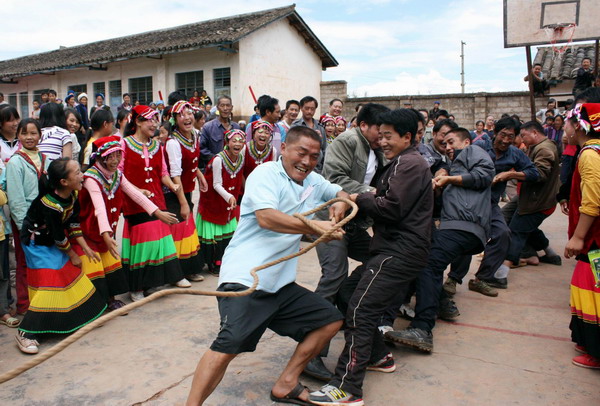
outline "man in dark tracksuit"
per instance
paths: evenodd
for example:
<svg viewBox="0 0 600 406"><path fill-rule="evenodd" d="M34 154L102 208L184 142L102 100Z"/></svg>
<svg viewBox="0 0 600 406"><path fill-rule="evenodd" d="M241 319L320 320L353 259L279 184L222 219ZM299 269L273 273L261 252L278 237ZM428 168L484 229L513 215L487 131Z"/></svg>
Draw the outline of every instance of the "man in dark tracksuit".
<svg viewBox="0 0 600 406"><path fill-rule="evenodd" d="M367 369L383 372L392 372L396 369L393 359L383 343L383 338L377 329L378 320L400 290L406 289L426 263L429 250L431 229L430 224L433 208L433 193L431 185L431 176L428 165L415 147L415 135L417 131L417 116L408 109L398 109L380 115L381 146L387 159L391 161L384 169L378 181L375 193L368 192L350 196L364 213L374 220L370 255L357 286L350 300L346 315L345 346L338 361L333 379L319 391L311 393L310 402L321 405L362 405L362 384Z"/></svg>
<svg viewBox="0 0 600 406"><path fill-rule="evenodd" d="M461 256L475 254L482 251L490 233L491 193L490 187L495 173L494 165L487 152L478 146L470 144L470 135L467 129L457 128L447 133L444 139L446 143L446 150L452 161L449 176L437 176L434 180L435 188L447 186L443 193L443 204L440 229L435 233L427 265L419 276L417 284L415 318L407 329L395 332L391 331L385 334L386 339L413 347L425 352L431 352L433 348L432 330L435 325L442 289L443 273L447 266Z"/></svg>
<svg viewBox="0 0 600 406"><path fill-rule="evenodd" d="M488 152L494 163L496 172L491 190L492 207L491 218L491 232L490 239L485 248L485 254L476 274L476 278L469 281L469 289L493 297L498 295L496 288L506 288L506 280L495 279L494 275L506 257L510 243L511 232L505 220L498 203L506 188L507 181L511 179L527 182L537 181L539 174L535 166L523 151L512 145L520 130L520 123L510 117L504 117L497 122L494 130L495 134L493 148ZM456 294L456 283L461 283L469 270L470 256L469 261L465 261L464 265L456 269L452 269L444 286L444 290L451 295ZM480 145L477 140L473 145Z"/></svg>

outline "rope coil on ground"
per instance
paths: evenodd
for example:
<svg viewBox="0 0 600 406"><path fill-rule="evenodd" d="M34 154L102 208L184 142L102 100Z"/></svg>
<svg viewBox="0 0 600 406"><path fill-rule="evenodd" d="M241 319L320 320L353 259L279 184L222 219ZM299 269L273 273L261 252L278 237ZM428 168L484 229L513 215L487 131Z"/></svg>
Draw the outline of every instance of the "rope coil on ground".
<svg viewBox="0 0 600 406"><path fill-rule="evenodd" d="M159 291L137 302L133 302L102 316L78 330L62 341L43 353L36 356L20 366L0 375L0 384L7 382L52 357L96 328L103 325L109 321L153 301L165 296L181 294L186 295L196 295L222 297L239 297L248 295L255 291L259 281L257 272L304 254L320 243L334 235L356 215L358 208L354 202L344 198L335 198L309 211L300 214L296 213L294 217L300 220L317 234L320 234L319 238L297 252L254 268L249 272L254 280L252 286L243 291L231 292L224 292L188 289L170 289ZM337 202L343 202L351 206L351 212L343 219L326 232L306 218L307 217Z"/></svg>

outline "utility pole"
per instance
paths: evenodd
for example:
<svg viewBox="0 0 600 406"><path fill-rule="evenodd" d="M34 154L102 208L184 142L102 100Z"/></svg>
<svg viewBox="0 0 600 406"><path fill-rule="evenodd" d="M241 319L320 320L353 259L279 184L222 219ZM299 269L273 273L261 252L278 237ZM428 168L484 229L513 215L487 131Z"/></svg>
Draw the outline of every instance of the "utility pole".
<svg viewBox="0 0 600 406"><path fill-rule="evenodd" d="M461 91L464 95L465 91L465 84L464 59L464 46L467 43L461 40L461 56L460 54L461 60Z"/></svg>

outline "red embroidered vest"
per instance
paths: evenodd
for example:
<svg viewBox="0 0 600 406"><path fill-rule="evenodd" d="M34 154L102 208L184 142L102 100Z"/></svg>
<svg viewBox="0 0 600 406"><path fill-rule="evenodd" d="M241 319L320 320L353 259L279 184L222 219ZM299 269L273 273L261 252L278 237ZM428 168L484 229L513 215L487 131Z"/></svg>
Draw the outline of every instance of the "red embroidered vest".
<svg viewBox="0 0 600 406"><path fill-rule="evenodd" d="M119 217L122 211L124 195L120 187L122 174L118 169L111 179L107 179L103 174L96 166L93 166L84 173L84 179L90 179L98 184L102 193L108 219L113 234L115 236ZM95 213L95 209L90 194L84 187L79 194L80 208L80 221L82 230L86 240L92 249L101 252L107 251L107 248L100 234L98 222Z"/></svg>
<svg viewBox="0 0 600 406"><path fill-rule="evenodd" d="M200 151L198 138L194 135L192 141L178 133L176 129L170 137L178 142L181 150L182 156L181 168L182 168L181 180L184 192L185 193L191 193L194 189Z"/></svg>
<svg viewBox="0 0 600 406"><path fill-rule="evenodd" d="M213 186L213 162L218 155L222 161L222 184L225 190L234 196L237 200L241 194L243 182L244 155L240 155L236 167L232 167L224 150L210 160L205 171L204 175L208 185L208 191L202 194L200 199L199 210L203 220L220 225L224 225L234 218L239 218L239 205L233 210L228 210L229 204L215 190Z"/></svg>
<svg viewBox="0 0 600 406"><path fill-rule="evenodd" d="M152 139L147 147L148 157L144 153L143 145L136 141L132 135L123 139L125 147L123 156L124 164L123 175L133 184L140 189L144 189L152 192L149 198L160 210L165 210L166 206L162 190L161 178L163 157L162 152L162 148L156 140ZM142 208L126 195L124 195L124 205L123 212L125 216L145 212Z"/></svg>
<svg viewBox="0 0 600 406"><path fill-rule="evenodd" d="M251 172L258 166L263 163L275 160L274 159L274 150L270 144L268 144L264 151L261 153L256 150L254 146L254 141L249 141L246 145L245 152L244 161L245 159L243 173L244 171L244 177L247 179Z"/></svg>

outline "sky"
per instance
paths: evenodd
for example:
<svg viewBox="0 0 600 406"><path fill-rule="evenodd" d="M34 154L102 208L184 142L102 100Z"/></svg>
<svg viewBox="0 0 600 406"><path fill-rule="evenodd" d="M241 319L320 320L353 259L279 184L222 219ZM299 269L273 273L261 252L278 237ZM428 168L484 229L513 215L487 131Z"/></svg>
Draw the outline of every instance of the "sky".
<svg viewBox="0 0 600 406"><path fill-rule="evenodd" d="M322 80L347 80L349 95L353 97L461 93L461 77L460 42L465 41L465 92L489 92L525 90L526 61L524 48L503 48L502 0L336 0L296 0L296 10L339 63L338 67L326 69ZM92 1L86 0L57 2L44 0L2 0L2 28L4 40L0 49L0 60L91 42L194 22L288 5L293 1L265 0L229 0L220 7L216 1L172 0L120 1L112 0Z"/></svg>

